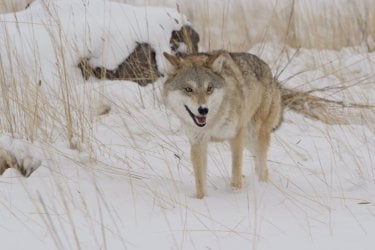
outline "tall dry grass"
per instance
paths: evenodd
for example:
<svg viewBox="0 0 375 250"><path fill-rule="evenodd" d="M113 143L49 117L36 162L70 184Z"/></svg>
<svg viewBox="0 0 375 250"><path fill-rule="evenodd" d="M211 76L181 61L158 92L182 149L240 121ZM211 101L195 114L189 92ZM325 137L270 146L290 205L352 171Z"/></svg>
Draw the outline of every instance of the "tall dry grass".
<svg viewBox="0 0 375 250"><path fill-rule="evenodd" d="M355 1L348 1L343 5L328 3L332 1L295 1L291 0L275 1L247 0L237 1L216 1L212 0L194 1L185 0L178 3L180 11L189 17L197 29L201 37L201 47L205 49L228 49L234 51L247 51L256 44L262 42L275 42L292 47L299 48L333 49L338 50L347 46L366 45L369 51L374 50L375 20L375 3L369 0ZM93 133L91 123L94 118L91 112L85 112L92 107L86 107L81 100L82 96L75 91L74 83L69 81L69 71L66 67L61 47L64 40L51 30L51 40L55 41L55 53L59 67L58 80L61 84L58 94L57 105L51 105L49 98L40 89L39 79L43 82L36 69L34 77L29 75L14 68L9 72L4 71L0 60L0 76L1 108L0 131L22 136L31 140L41 140L52 145L55 139L62 135L68 141L70 149L80 148L79 144L85 144L85 147L90 148ZM40 211L44 216L46 225L50 230L51 237L56 240L56 246L61 245L59 237L48 217L49 211L40 197ZM0 0L0 11L6 12L23 9L27 1ZM117 0L124 2L138 4L176 6L175 1L165 0L150 0L146 1L124 0ZM9 54L1 56L7 60L21 60L13 55L11 50L7 50ZM80 244L74 229L76 225L72 222L72 230L76 239L77 250ZM97 100L88 89L89 100L93 102ZM65 193L61 191L61 200L66 201ZM74 210L66 206L67 215ZM155 197L161 195L150 188ZM123 165L134 164L126 160ZM20 87L19 82L29 83ZM104 194L97 195L104 200ZM129 166L129 174L133 170ZM5 41L12 43L10 38ZM132 181L131 173L128 180ZM6 42L3 46L9 46Z"/></svg>
<svg viewBox="0 0 375 250"><path fill-rule="evenodd" d="M67 44L65 35L62 30L60 20L56 18L51 18L51 23L44 24L46 33L45 42L53 44L50 60L55 60L53 65L48 65L49 70L42 69L41 56L46 48L39 47L37 35L33 33L35 37L29 37L36 42L29 41L25 49L14 45L14 37L22 38L22 30L15 24L0 23L0 32L2 33L1 44L5 53L0 56L0 92L2 97L0 101L0 112L4 119L0 119L0 132L10 134L16 137L22 137L32 141L36 140L48 143L67 140L68 147L72 149L80 149L80 147L90 147L90 139L92 134L90 130L91 124L96 107L91 106L93 91L85 91L86 86L78 86L85 81L81 78L75 79L72 75L71 65L67 65L66 61L78 54L75 44ZM24 9L25 3L31 1L17 1L13 2L3 1L2 7L7 6L7 11ZM45 6L47 13L52 17L57 16L56 11ZM36 23L28 24L37 30L40 24Z"/></svg>
<svg viewBox="0 0 375 250"><path fill-rule="evenodd" d="M206 49L228 49L234 51L246 51L256 44L266 42L277 42L283 46L322 49L334 49L338 50L346 46L366 45L369 51L374 50L373 38L375 34L375 16L370 14L375 12L375 4L369 0L351 1L338 0L334 2L305 0L305 1L286 0L272 1L226 1L208 0L191 2L185 1L176 2L169 0L145 0L141 1L127 0L116 1L142 5L159 5L173 7L177 7L181 13L187 15L200 33L201 39L201 48ZM0 131L22 136L32 141L36 139L51 143L62 137L67 140L70 148L91 148L93 131L91 123L95 115L95 108L89 104L95 98L90 90L83 86L83 90L77 91L77 85L82 79L72 83L65 61L65 53L62 47L65 41L62 33L57 30L50 30L51 27L60 27L59 20L55 19L48 29L50 40L55 44L53 53L56 58L57 75L56 81L60 82L59 87L54 93L56 99L51 105L50 92L41 91L44 80L38 65L38 57L32 64L35 70L31 76L28 72L19 71L25 66L9 68L5 73L3 64L23 64L22 59L15 56L11 49L6 49L7 54L2 56L0 63L1 112L5 119L0 119ZM0 0L0 11L8 12L16 10L22 10L29 1L25 0L14 1ZM0 26L5 38L1 46L10 48L11 38L7 38L6 26ZM38 54L41 48L31 47L33 53ZM323 65L314 65L315 68L326 67ZM72 45L72 54L74 54L74 45ZM347 83L343 83L343 88L347 87ZM89 103L81 99L86 98ZM50 15L54 16L53 9ZM294 60L292 55L289 60Z"/></svg>
<svg viewBox="0 0 375 250"><path fill-rule="evenodd" d="M365 44L371 52L375 48L375 16L371 13L375 13L375 5L373 1L369 0L350 1L346 0L325 1L301 0L276 0L268 1L250 0L230 1L208 0L198 1L148 0L112 0L138 5L153 5L166 6L174 8L178 6L182 13L188 16L197 29L201 37L201 46L206 49L228 49L236 51L246 51L257 43L275 41L294 47L325 49L337 49ZM0 0L0 13L23 10L33 0Z"/></svg>
<svg viewBox="0 0 375 250"><path fill-rule="evenodd" d="M0 0L0 13L7 13L12 12L19 11L25 8L28 4L32 2L34 0Z"/></svg>
<svg viewBox="0 0 375 250"><path fill-rule="evenodd" d="M327 1L321 0L317 1L311 0L282 0L264 1L254 0L224 1L214 0L192 1L184 0L180 1L162 0L115 0L115 1L141 5L159 5L173 7L179 6L181 12L189 17L201 35L202 40L201 44L204 49L227 49L237 51L246 51L255 44L261 42L279 42L294 47L325 49L339 49L343 47L366 44L370 50L375 50L375 18L373 14L375 10L375 5L373 1L369 0L349 1L345 0Z"/></svg>
<svg viewBox="0 0 375 250"><path fill-rule="evenodd" d="M228 49L238 51L243 51L247 50L257 43L275 41L294 47L298 47L322 49L337 49L365 44L371 52L375 47L375 16L371 13L375 13L375 5L373 1L369 0L350 1L346 0L325 1L301 0L280 0L262 1L256 0L224 1L214 0L192 1L184 0L180 1L168 0L111 0L138 5L151 5L166 6L174 8L178 6L182 13L188 16L197 29L201 37L201 46L206 49ZM0 13L23 10L33 0L0 0Z"/></svg>
<svg viewBox="0 0 375 250"><path fill-rule="evenodd" d="M284 0L276 1L218 1L214 0L194 1L181 1L176 5L176 1L164 0L147 0L141 1L125 0L116 1L142 5L160 5L173 7L177 6L182 13L188 16L199 32L201 37L201 48L206 49L228 49L234 51L246 51L255 44L262 42L278 42L284 46L323 49L334 49L338 50L346 46L366 45L369 51L374 50L373 38L375 34L375 16L370 14L375 12L375 3L369 0L353 1L338 0L334 2L305 0L305 1ZM90 101L95 99L89 89L77 92L76 84L79 80L73 83L68 76L70 71L65 64L65 55L63 51L64 38L59 30L48 30L50 37L55 46L53 51L56 58L57 76L57 81L61 83L55 93L56 99L52 105L48 93L41 91L44 79L38 67L38 58L33 62L34 72L31 76L28 72L20 71L24 66L9 68L6 73L2 64L23 64L22 59L16 57L11 49L6 49L7 54L2 56L0 67L1 112L4 119L0 119L0 131L22 136L32 141L36 139L51 143L60 137L64 137L68 142L70 148L91 147L92 133L91 122L94 118L94 108L82 100L82 93ZM23 10L29 1L16 1L0 0L1 11ZM2 42L2 46L10 48L11 38L7 38L6 25L0 28L6 40ZM40 48L31 46L32 52L37 55ZM59 27L59 19L51 27ZM325 65L315 65L317 69ZM345 89L347 83L343 83ZM21 88L19 82L23 83Z"/></svg>

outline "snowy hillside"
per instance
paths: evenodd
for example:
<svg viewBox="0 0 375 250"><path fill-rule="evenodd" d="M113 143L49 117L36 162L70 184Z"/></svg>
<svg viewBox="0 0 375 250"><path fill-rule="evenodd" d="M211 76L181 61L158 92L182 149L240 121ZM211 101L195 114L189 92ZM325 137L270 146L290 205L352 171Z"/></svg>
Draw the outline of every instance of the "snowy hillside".
<svg viewBox="0 0 375 250"><path fill-rule="evenodd" d="M185 18L171 9L144 7L133 7L123 4L98 1L62 1L38 1L25 11L0 16L0 88L2 96L0 110L0 146L13 154L19 162L27 160L34 166L41 164L27 179L11 167L0 178L0 235L1 249L267 249L372 250L375 244L375 126L371 122L373 113L363 113L363 123L344 126L329 126L286 111L283 124L273 135L268 159L270 178L269 184L259 183L254 173L252 157L247 151L244 158L245 187L238 191L230 189L230 150L227 144L211 144L209 148L207 195L202 201L194 198L195 186L189 154L189 142L180 129L180 124L176 117L164 107L160 94L162 80L143 88L129 81L103 81L91 78L85 82L76 66L80 57L90 55L95 63L110 67L118 64L134 46L133 37L154 43L161 67L165 66L159 53L168 50L170 32L186 22ZM285 86L306 90L321 88L326 90L315 94L332 99L375 104L375 54L362 47L345 48L338 51L309 49L298 50L274 43L261 43L249 50L264 59ZM104 107L110 107L109 113L97 111ZM134 36L125 35L136 31ZM15 140L8 137L13 133Z"/></svg>

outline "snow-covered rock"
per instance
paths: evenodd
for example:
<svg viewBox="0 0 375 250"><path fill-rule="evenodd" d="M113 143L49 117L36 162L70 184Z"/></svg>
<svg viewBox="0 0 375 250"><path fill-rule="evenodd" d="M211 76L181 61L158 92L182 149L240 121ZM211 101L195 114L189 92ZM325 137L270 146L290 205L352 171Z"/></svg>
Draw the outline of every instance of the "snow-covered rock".
<svg viewBox="0 0 375 250"><path fill-rule="evenodd" d="M63 77L70 81L80 79L79 70L77 66L81 58L89 58L89 62L92 67L104 67L109 70L117 68L134 50L141 43L148 43L155 52L155 59L160 73L165 73L167 66L163 59L162 52L172 53L171 45L171 36L174 31L178 31L185 25L190 25L185 16L170 8L156 7L139 7L102 0L36 0L27 9L14 13L5 14L0 16L0 53L2 61L3 70L7 80L15 78L16 81L26 81L21 77L28 76L29 81L38 82L58 89ZM178 42L175 52L184 48L179 48Z"/></svg>
<svg viewBox="0 0 375 250"><path fill-rule="evenodd" d="M375 216L374 125L327 126L292 113L286 113L283 124L273 135L268 159L270 178L269 184L261 184L254 178L253 157L248 152L244 156L245 186L235 193L230 187L230 148L224 144L211 144L208 150L207 186L209 195L202 201L194 198L194 181L189 154L189 142L180 130L180 122L163 106L160 92L163 82L159 81L142 88L130 81L98 81L91 78L85 82L76 66L78 56L93 56L93 63L115 67L126 56L125 47L119 41L127 42L126 32L114 32L122 29L124 24L133 23L139 11L148 12L148 7L140 8L132 14L127 12L125 5L96 1L38 1L28 10L0 16L1 81L3 77L2 66L6 67L9 81L0 83L1 89L0 122L2 131L6 131L7 126L25 133L41 127L36 141L31 146L28 141L7 136L0 137L0 145L11 163L17 162L32 166L41 161L43 165L26 178L19 178L9 168L0 178L0 244L2 249L268 249L373 250L375 243ZM330 89L320 94L324 97L374 102L374 54L352 48L339 51L322 51L311 49L294 50L279 44L260 44L250 51L269 63L280 81L288 87L305 90L315 86ZM34 95L24 86L40 82L42 87L56 87L58 91L47 93L54 105L49 105L38 92ZM72 122L80 133L71 134L73 142L89 141L78 150L68 150L66 136L67 121ZM105 105L93 110L103 115L90 117L90 106L102 103L110 103L110 113ZM165 31L153 26L167 42L172 27ZM9 94L15 87L25 95ZM159 23L159 18L148 20L150 25ZM69 110L72 119L59 119L67 116ZM39 140L43 140L43 148L39 150ZM335 87L346 86L337 93ZM61 102L64 96L72 102ZM159 52L170 47L166 43ZM129 47L135 45L129 40Z"/></svg>
<svg viewBox="0 0 375 250"><path fill-rule="evenodd" d="M0 174L3 174L4 171L9 168L13 168L19 170L23 176L27 177L41 165L42 161L42 153L41 149L29 142L23 139L16 139L8 135L0 135Z"/></svg>

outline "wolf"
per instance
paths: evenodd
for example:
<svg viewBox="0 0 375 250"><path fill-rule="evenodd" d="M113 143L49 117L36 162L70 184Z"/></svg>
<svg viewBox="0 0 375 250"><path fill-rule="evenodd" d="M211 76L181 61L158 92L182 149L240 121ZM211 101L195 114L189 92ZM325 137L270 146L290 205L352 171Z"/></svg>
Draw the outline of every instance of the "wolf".
<svg viewBox="0 0 375 250"><path fill-rule="evenodd" d="M278 82L273 78L270 67L263 61L255 55L247 53L233 53L223 50L213 52L192 54L181 57L174 56L166 52L162 53L171 66L163 84L163 99L180 120L191 145L190 155L195 177L196 197L202 199L205 195L205 183L207 164L207 147L209 142L228 141L231 147L232 161L232 171L231 184L234 189L239 189L243 186L242 173L243 152L246 147L255 155L255 170L260 181L267 182L268 178L267 159L267 153L270 143L272 131L280 125L283 109L281 97L281 89Z"/></svg>

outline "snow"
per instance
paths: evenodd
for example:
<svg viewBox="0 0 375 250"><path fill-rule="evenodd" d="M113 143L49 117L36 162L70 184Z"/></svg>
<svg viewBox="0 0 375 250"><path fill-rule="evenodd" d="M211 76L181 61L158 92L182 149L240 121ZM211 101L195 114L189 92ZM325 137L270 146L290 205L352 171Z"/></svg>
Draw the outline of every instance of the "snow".
<svg viewBox="0 0 375 250"><path fill-rule="evenodd" d="M45 80L49 85L59 82L55 79L62 74L61 68L68 72L79 70L76 66L81 58L87 57L92 67L103 66L108 69L115 69L132 52L138 43L147 42L155 49L156 57L160 72L165 73L165 64L161 53L165 51L170 53L169 41L172 30L179 30L182 26L189 23L184 16L172 9L160 7L139 7L99 0L82 1L68 0L39 0L33 2L29 8L19 12L2 15L0 19L2 32L0 36L1 46L0 55L9 54L16 58L22 58L22 63L3 58L4 72L12 71L12 67L26 74L35 75L35 71L42 71L38 79ZM45 68L54 69L49 73ZM61 55L64 55L64 60L61 60ZM68 74L69 77L77 74ZM8 41L18 41L13 43ZM73 78L68 80L78 80Z"/></svg>
<svg viewBox="0 0 375 250"><path fill-rule="evenodd" d="M270 178L269 184L259 183L254 173L252 156L246 151L244 162L245 187L238 191L230 189L230 151L227 144L210 144L209 151L207 197L200 201L194 197L195 188L189 154L189 143L180 128L180 122L163 104L161 96L162 80L143 88L132 82L122 81L100 81L92 78L85 84L73 63L79 56L96 55L95 60L109 67L127 53L121 43L133 47L133 42L122 36L125 32L112 32L123 24L123 12L138 10L136 14L128 14L129 23L143 12L155 12L148 22L156 27L161 14L160 9L132 7L123 4L95 1L51 1L58 15L64 35L71 44L82 41L71 56L71 45L63 48L70 69L68 76L74 80L74 98L85 99L80 105L110 105L110 113L99 116L90 114L90 109L81 109L88 118L84 127L90 141L76 150L70 149L61 127L54 125L55 134L48 139L38 138L34 141L1 135L0 145L13 153L18 160L27 159L41 166L26 179L10 168L0 178L0 242L2 249L250 249L272 249L371 250L375 243L375 181L374 159L375 145L373 124L342 126L330 126L304 118L291 112L286 112L282 126L274 132L268 159ZM352 87L339 92L332 90L316 94L336 99L374 103L375 90L373 86L375 53L369 53L360 48L347 48L340 51L322 51L311 49L297 50L270 43L256 45L250 52L257 54L272 66L273 71L286 86L305 90L310 89L347 85ZM2 63L8 59L7 46L14 46L11 51L18 55L26 71L40 67L40 74L52 76L42 78L45 84L58 86L61 82L55 75L53 40L46 39L46 28L35 23L50 21L41 2L22 12L0 16L0 20L19 20L19 34L15 24L6 23L10 44L0 43ZM159 32L155 42L160 42L157 48L168 51L164 38L175 26L166 21L165 32ZM89 13L86 17L87 23L76 23L84 17L84 9ZM93 38L85 39L84 25ZM26 46L44 49L27 51ZM34 25L27 25L32 17ZM106 24L97 24L105 19ZM57 97L49 93L48 98ZM171 15L177 14L168 9ZM35 52L37 57L30 56Z"/></svg>
<svg viewBox="0 0 375 250"><path fill-rule="evenodd" d="M42 153L40 149L26 140L14 138L8 135L0 135L0 150L1 150L10 157L15 158L16 162L15 162L18 166L22 166L25 171L25 175L28 176L41 165Z"/></svg>

